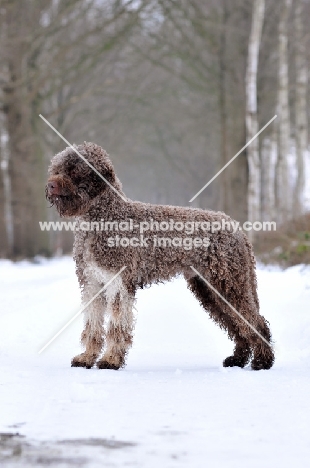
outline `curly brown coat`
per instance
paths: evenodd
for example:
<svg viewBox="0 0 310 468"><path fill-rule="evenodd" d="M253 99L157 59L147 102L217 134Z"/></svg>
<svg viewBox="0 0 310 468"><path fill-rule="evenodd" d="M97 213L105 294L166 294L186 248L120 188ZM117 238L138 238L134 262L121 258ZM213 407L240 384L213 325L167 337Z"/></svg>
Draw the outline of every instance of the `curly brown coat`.
<svg viewBox="0 0 310 468"><path fill-rule="evenodd" d="M76 217L77 225L74 243L74 257L76 264L76 271L82 292L82 300L84 304L91 300L104 285L108 283L106 288L85 310L85 326L81 339L86 351L72 359L72 365L90 368L97 362L99 368L118 369L124 366L127 353L132 343L134 318L132 310L137 289L153 283L166 281L178 275L184 275L190 289L214 321L228 333L229 338L235 342L234 354L224 360L223 365L244 367L252 357L252 369L269 369L275 360L272 348L254 332L248 323L271 345L271 335L267 322L259 313L255 267L255 261L251 246L243 231L225 228L220 230L209 230L207 235L201 226L211 226L215 222L230 224L233 220L223 213L193 208L155 205L133 201L125 196L108 155L100 146L87 142L74 148L103 176L104 180L69 147L52 158L46 190L46 197L57 209L61 216ZM190 267L196 269L221 295L216 294ZM221 294L245 319L240 318L223 300ZM188 227L197 227L194 233L182 228L182 223ZM109 283L123 266L127 267L118 277ZM170 221L175 229L166 232ZM158 232L158 227L166 228L164 233ZM141 226L149 228L146 233L141 231ZM104 355L99 358L104 347Z"/></svg>

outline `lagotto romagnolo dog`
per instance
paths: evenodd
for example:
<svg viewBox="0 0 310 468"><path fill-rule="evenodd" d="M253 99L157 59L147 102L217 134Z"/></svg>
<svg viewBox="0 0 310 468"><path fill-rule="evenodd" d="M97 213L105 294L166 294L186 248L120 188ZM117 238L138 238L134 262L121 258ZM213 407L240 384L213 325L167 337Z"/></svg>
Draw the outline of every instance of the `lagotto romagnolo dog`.
<svg viewBox="0 0 310 468"><path fill-rule="evenodd" d="M119 369L125 365L126 357L132 342L134 321L133 308L137 289L154 283L167 281L179 275L184 275L189 288L214 321L227 332L229 337L235 344L233 355L226 358L222 365L243 367L251 360L251 367L256 370L270 368L274 361L270 331L266 321L259 311L254 254L246 236L240 229L232 229L233 220L223 213L193 208L155 205L130 200L125 195L107 153L98 144L86 143L75 147L84 160L70 146L53 157L49 170L49 177L46 189L46 197L57 209L61 216L77 218L74 245L74 259L76 263L76 271L82 292L82 301L85 306L106 283L106 288L84 309L85 325L81 338L85 351L72 359L72 366L91 368L96 362L99 369ZM126 267L114 280L110 281L122 268ZM93 168L104 177L99 176Z"/></svg>

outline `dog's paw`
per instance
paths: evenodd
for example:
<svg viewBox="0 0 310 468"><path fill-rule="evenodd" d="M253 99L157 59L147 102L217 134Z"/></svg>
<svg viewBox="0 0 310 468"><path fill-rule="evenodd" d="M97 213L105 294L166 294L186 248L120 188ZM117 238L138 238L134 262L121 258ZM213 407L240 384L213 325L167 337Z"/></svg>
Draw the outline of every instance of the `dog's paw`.
<svg viewBox="0 0 310 468"><path fill-rule="evenodd" d="M88 369L92 368L95 363L96 359L96 357L87 355L86 353L82 353L82 354L76 356L72 359L71 363L71 367L83 367Z"/></svg>
<svg viewBox="0 0 310 468"><path fill-rule="evenodd" d="M105 360L101 360L97 362L97 367L100 369L109 369L118 370L121 366L113 364L114 363L109 363L109 362Z"/></svg>
<svg viewBox="0 0 310 468"><path fill-rule="evenodd" d="M120 353L110 354L112 353L105 353L97 363L97 367L100 369L110 369L117 370L124 367L125 366L125 362L126 354Z"/></svg>
<svg viewBox="0 0 310 468"><path fill-rule="evenodd" d="M274 362L274 359L253 359L253 361L251 363L251 368L254 370L261 370L265 369L266 370L271 368Z"/></svg>
<svg viewBox="0 0 310 468"><path fill-rule="evenodd" d="M235 366L243 368L246 364L246 363L245 359L243 359L237 356L228 356L223 362L223 367L235 367Z"/></svg>

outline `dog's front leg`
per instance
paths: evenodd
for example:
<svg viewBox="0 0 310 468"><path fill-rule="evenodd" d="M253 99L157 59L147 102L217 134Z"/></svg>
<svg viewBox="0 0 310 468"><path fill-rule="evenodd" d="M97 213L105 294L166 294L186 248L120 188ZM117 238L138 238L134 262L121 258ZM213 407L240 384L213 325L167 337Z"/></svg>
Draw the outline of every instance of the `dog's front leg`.
<svg viewBox="0 0 310 468"><path fill-rule="evenodd" d="M97 363L98 368L103 369L112 369L116 370L125 366L126 357L129 349L132 344L132 339L134 323L133 309L134 297L123 291L121 293L117 293L110 308L108 304L110 311L110 316L106 333L106 350L103 356Z"/></svg>
<svg viewBox="0 0 310 468"><path fill-rule="evenodd" d="M95 363L102 350L104 342L104 311L106 307L106 302L103 294L94 299L84 312L84 321L85 325L81 337L81 342L85 349L83 353L74 357L71 362L71 367L80 367L91 368ZM95 294L93 288L88 288L84 291L83 298L83 304L87 303ZM96 289L96 290L100 289L99 284Z"/></svg>

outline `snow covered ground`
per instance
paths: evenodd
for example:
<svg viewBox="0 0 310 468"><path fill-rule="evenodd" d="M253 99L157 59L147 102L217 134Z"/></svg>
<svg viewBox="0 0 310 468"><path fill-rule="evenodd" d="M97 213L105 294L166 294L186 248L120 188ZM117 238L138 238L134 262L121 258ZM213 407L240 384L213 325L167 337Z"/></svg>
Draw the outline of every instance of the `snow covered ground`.
<svg viewBox="0 0 310 468"><path fill-rule="evenodd" d="M80 351L79 340L83 318L79 318L39 356L38 351L79 309L79 292L72 259L64 258L36 264L0 261L0 292L1 296L0 333L0 465L6 467L50 466L61 467L178 467L201 468L307 467L310 459L310 311L310 269L299 266L285 270L258 268L261 313L269 320L276 345L276 362L272 370L255 372L248 369L224 369L220 362L232 352L233 345L200 307L181 279L139 292L137 304L137 321L134 345L129 355L127 368L119 371L70 368L70 359Z"/></svg>

